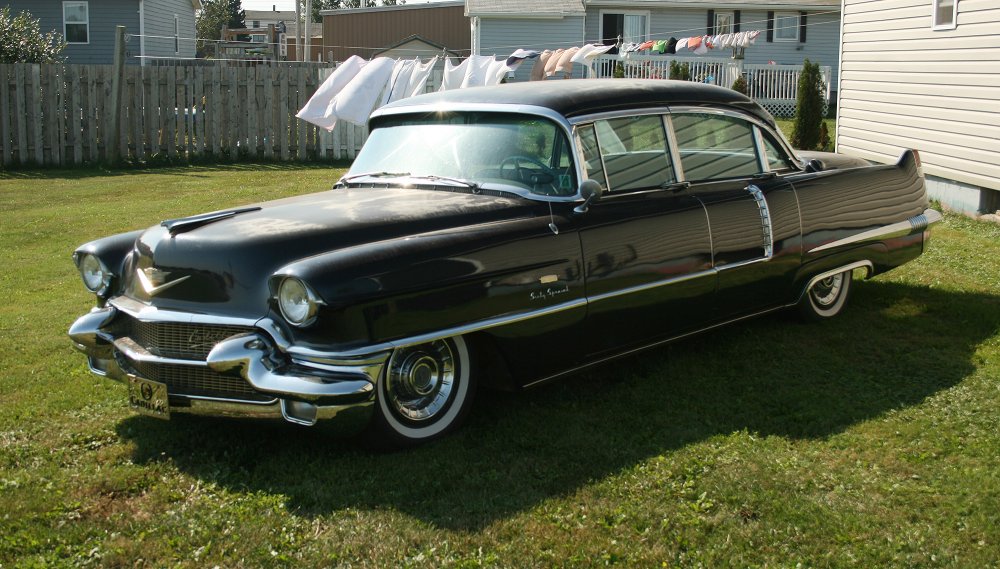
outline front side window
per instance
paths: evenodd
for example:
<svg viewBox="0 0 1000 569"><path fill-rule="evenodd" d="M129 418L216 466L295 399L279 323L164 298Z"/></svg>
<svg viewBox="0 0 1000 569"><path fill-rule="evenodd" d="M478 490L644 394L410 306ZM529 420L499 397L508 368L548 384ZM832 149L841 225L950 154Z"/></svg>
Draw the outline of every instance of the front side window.
<svg viewBox="0 0 1000 569"><path fill-rule="evenodd" d="M454 113L449 115L438 115L389 117L373 130L354 162L347 177L374 172L384 178L390 174L412 178L419 183L421 178L447 177L474 182L484 189L495 188L540 195L573 196L578 188L575 172L575 162L566 135L555 123L541 117L500 113Z"/></svg>
<svg viewBox="0 0 1000 569"><path fill-rule="evenodd" d="M784 172L795 169L795 164L778 143L774 141L770 135L765 132L761 131L761 137L763 144L763 148L768 165L769 171Z"/></svg>
<svg viewBox="0 0 1000 569"><path fill-rule="evenodd" d="M655 188L676 180L667 150L667 143L662 118L657 115L649 115L596 121L594 125L606 175L609 190L613 192L630 190Z"/></svg>
<svg viewBox="0 0 1000 569"><path fill-rule="evenodd" d="M89 43L89 7L87 1L64 1L63 6L64 34L67 43L80 43L84 44Z"/></svg>
<svg viewBox="0 0 1000 569"><path fill-rule="evenodd" d="M605 44L615 44L620 37L625 44L632 43L641 43L647 40L647 24L649 15L645 12L603 12L601 16L602 36Z"/></svg>
<svg viewBox="0 0 1000 569"><path fill-rule="evenodd" d="M933 6L933 22L932 29L937 30L949 30L956 29L957 25L956 20L958 0L932 0Z"/></svg>
<svg viewBox="0 0 1000 569"><path fill-rule="evenodd" d="M779 12L775 14L774 25L774 37L775 41L797 41L799 36L800 18L799 14L794 12Z"/></svg>
<svg viewBox="0 0 1000 569"><path fill-rule="evenodd" d="M732 116L703 113L684 113L672 115L673 128L686 181L711 180L750 176L759 172L760 168L753 136L753 126L748 122Z"/></svg>

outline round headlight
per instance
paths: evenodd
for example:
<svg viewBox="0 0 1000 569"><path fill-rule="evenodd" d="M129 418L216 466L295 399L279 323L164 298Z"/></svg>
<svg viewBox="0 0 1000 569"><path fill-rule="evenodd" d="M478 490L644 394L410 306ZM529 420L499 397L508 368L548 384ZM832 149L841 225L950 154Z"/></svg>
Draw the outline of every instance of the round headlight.
<svg viewBox="0 0 1000 569"><path fill-rule="evenodd" d="M319 303L314 295L304 282L294 277L289 277L284 279L279 287L278 296L278 304L283 317L291 324L298 326L305 326L311 324L317 313Z"/></svg>
<svg viewBox="0 0 1000 569"><path fill-rule="evenodd" d="M83 254L79 264L79 269L86 288L92 292L99 294L103 292L110 282L111 274L101 261L94 254Z"/></svg>

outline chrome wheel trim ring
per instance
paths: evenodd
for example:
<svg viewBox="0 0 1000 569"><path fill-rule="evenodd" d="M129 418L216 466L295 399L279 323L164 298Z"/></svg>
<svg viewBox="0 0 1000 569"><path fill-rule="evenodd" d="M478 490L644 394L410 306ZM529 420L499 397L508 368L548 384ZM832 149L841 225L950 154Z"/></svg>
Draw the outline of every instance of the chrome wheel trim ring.
<svg viewBox="0 0 1000 569"><path fill-rule="evenodd" d="M430 343L399 349L393 353L386 371L385 382L385 396L391 412L403 421L414 423L429 422L437 419L452 401L457 381L457 365L454 352L448 340L438 340Z"/></svg>
<svg viewBox="0 0 1000 569"><path fill-rule="evenodd" d="M818 282L810 289L809 294L812 300L818 307L825 308L829 307L836 303L840 295L844 285L844 273L838 273L838 274L828 277Z"/></svg>

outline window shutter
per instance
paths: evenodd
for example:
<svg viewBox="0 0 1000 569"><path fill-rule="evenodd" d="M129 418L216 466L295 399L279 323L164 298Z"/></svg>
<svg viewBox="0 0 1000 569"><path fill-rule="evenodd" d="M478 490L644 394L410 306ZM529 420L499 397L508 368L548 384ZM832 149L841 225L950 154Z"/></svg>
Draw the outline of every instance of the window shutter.
<svg viewBox="0 0 1000 569"><path fill-rule="evenodd" d="M735 33L740 32L740 11L735 9L733 17L733 21L732 32Z"/></svg>
<svg viewBox="0 0 1000 569"><path fill-rule="evenodd" d="M706 34L710 36L715 35L715 10L708 10L707 14L707 19Z"/></svg>
<svg viewBox="0 0 1000 569"><path fill-rule="evenodd" d="M807 24L807 13L803 11L804 12L800 12L800 23L799 38L799 42L804 43L806 42Z"/></svg>
<svg viewBox="0 0 1000 569"><path fill-rule="evenodd" d="M773 42L774 34L774 11L768 11L767 14L766 42Z"/></svg>

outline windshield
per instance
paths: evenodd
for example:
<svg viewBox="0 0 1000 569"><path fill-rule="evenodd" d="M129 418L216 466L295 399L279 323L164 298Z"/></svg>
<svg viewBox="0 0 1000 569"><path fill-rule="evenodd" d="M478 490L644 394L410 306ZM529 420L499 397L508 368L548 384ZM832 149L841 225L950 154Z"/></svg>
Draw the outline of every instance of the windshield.
<svg viewBox="0 0 1000 569"><path fill-rule="evenodd" d="M436 183L442 180L468 184L487 189L514 191L521 194L571 196L576 193L577 183L572 153L565 135L555 123L543 118L526 115L490 113L455 113L418 116L390 117L373 130L346 177L349 182L356 182L366 174L383 178L427 178Z"/></svg>

